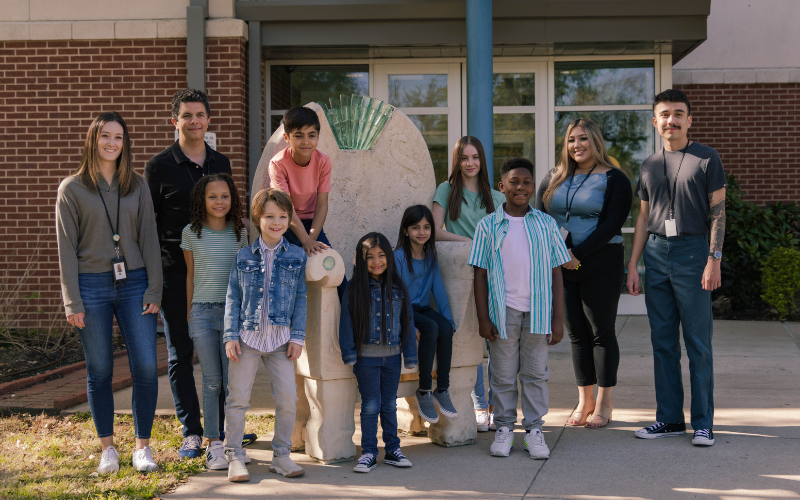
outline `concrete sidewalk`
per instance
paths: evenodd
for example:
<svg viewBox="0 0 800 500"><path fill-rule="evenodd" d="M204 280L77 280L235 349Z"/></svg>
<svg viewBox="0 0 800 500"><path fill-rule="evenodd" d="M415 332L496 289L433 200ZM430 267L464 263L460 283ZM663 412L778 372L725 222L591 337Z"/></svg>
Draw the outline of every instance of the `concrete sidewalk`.
<svg viewBox="0 0 800 500"><path fill-rule="evenodd" d="M568 340L550 349L550 413L546 416L545 433L552 457L546 461L532 461L522 449L523 430L517 428L514 450L509 458L490 457L488 451L494 433L479 433L476 445L443 449L424 438L402 437L403 451L415 465L406 471L381 464L366 476L351 472L354 462L326 466L315 463L302 453L292 457L306 469L305 476L291 480L268 472L271 436L263 436L247 450L252 458L250 483L228 484L224 470L195 476L171 494L170 498L285 498L289 499L322 498L500 499L505 498L627 500L691 499L738 500L774 498L800 498L800 343L800 323L716 321L714 334L716 402L715 447L697 449L690 444L691 433L685 437L648 441L636 439L631 431L653 422L655 413L652 356L646 316L620 317L617 326L622 356L618 385L614 393L615 408L613 421L606 429L564 428L564 424L577 400ZM264 372L260 372L252 403L253 412L273 413L274 406ZM168 380L162 376L159 391L159 409L165 413L173 412ZM114 394L118 408L130 407L130 388ZM689 400L688 361L683 353L687 416Z"/></svg>

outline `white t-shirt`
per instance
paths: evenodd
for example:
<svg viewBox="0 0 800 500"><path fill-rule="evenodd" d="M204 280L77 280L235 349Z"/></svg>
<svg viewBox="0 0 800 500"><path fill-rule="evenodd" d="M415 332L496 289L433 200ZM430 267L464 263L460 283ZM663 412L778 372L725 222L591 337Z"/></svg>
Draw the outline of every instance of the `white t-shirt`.
<svg viewBox="0 0 800 500"><path fill-rule="evenodd" d="M502 242L500 251L505 282L506 306L521 312L530 312L531 292L530 286L531 270L530 266L531 252L530 243L526 233L524 217L512 217L505 213L505 217L509 222L508 232Z"/></svg>

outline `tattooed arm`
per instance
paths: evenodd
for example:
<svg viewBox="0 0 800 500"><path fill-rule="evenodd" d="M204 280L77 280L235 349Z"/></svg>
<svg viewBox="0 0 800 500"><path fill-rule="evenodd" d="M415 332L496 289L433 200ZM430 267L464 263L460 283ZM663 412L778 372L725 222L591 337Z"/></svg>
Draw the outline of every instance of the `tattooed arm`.
<svg viewBox="0 0 800 500"><path fill-rule="evenodd" d="M709 217L711 226L710 235L710 251L704 272L702 282L703 290L714 290L721 285L721 259L714 258L715 252L722 252L724 239L726 218L725 209L725 199L726 189L722 188L709 194L709 200L710 206Z"/></svg>

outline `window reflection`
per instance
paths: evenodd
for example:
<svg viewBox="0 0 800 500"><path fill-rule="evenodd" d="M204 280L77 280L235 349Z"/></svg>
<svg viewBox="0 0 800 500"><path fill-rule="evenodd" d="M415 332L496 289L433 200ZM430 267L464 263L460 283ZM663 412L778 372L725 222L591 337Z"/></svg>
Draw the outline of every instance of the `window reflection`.
<svg viewBox="0 0 800 500"><path fill-rule="evenodd" d="M415 124L420 131L428 147L434 169L436 181L436 185L447 180L448 176L448 156L450 151L448 143L448 116L445 114L433 114L429 115L407 115L410 120Z"/></svg>
<svg viewBox="0 0 800 500"><path fill-rule="evenodd" d="M447 74L419 74L417 75L388 75L389 95L389 104L398 107L447 107Z"/></svg>
<svg viewBox="0 0 800 500"><path fill-rule="evenodd" d="M514 73L497 73L493 75L493 106L535 106L535 83L534 74L530 73L526 74Z"/></svg>
<svg viewBox="0 0 800 500"><path fill-rule="evenodd" d="M653 61L637 61L555 62L555 106L612 105L652 104L655 78Z"/></svg>
<svg viewBox="0 0 800 500"><path fill-rule="evenodd" d="M271 94L271 109L276 110L286 110L293 107L302 106L311 102L321 101L327 103L329 99L333 97L338 98L340 94L347 94L367 95L369 90L369 66L363 65L295 66L271 66L270 76Z"/></svg>
<svg viewBox="0 0 800 500"><path fill-rule="evenodd" d="M494 177L492 186L496 190L500 178L502 162L513 157L524 157L535 163L535 115L531 113L514 113L512 114L494 114L493 120L494 126Z"/></svg>

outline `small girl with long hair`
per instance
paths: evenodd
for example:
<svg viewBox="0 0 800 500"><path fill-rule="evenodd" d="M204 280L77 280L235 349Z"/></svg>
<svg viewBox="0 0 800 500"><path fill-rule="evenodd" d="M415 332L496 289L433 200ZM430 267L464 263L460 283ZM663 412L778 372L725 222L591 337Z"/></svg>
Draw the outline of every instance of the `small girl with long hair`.
<svg viewBox="0 0 800 500"><path fill-rule="evenodd" d="M344 363L353 367L362 401L361 407L362 453L353 471L367 473L376 467L378 450L377 445L377 428L379 415L383 432L382 436L385 447L384 463L400 467L412 467L411 463L401 452L397 429L396 401L401 369L401 353L406 367L411 368L417 365L417 352L414 334L414 322L408 297L408 292L396 267L391 245L383 234L372 232L358 240L355 252L355 265L352 277L343 296L339 332L339 341Z"/></svg>
<svg viewBox="0 0 800 500"><path fill-rule="evenodd" d="M473 136L465 136L458 140L453 149L453 167L449 179L438 186L433 199L432 210L434 225L439 230L438 241L472 241L478 222L485 216L494 212L505 200L504 195L492 187L489 179L485 153L481 142ZM484 382L483 365L478 365L477 370L477 379L472 395L476 415L477 431L484 432L494 430L492 396L490 388L487 402Z"/></svg>
<svg viewBox="0 0 800 500"><path fill-rule="evenodd" d="M225 300L231 269L238 251L247 245L247 234L242 220L243 212L242 202L232 177L226 173L203 176L194 186L190 195L190 223L183 229L181 245L187 267L186 289L189 332L200 362L203 382L202 389L203 396L204 436L210 441L206 451L207 468L211 470L228 469L220 434L220 398L224 400L228 371L228 362L223 341Z"/></svg>
<svg viewBox="0 0 800 500"><path fill-rule="evenodd" d="M458 416L449 394L449 378L452 355L452 344L455 327L439 268L435 244L435 228L430 210L425 205L416 205L407 208L404 213L394 254L400 276L407 288L419 339L418 352L420 366L419 375L419 388L415 393L421 417L432 424L438 422L439 418L436 407L447 417L454 418ZM432 391L432 372L435 355L437 362L437 389ZM432 309L430 303L432 293L438 310Z"/></svg>

